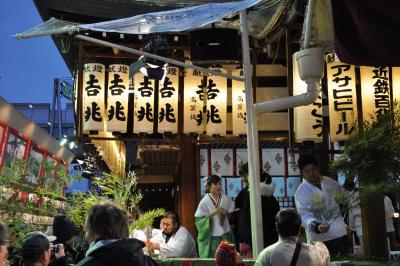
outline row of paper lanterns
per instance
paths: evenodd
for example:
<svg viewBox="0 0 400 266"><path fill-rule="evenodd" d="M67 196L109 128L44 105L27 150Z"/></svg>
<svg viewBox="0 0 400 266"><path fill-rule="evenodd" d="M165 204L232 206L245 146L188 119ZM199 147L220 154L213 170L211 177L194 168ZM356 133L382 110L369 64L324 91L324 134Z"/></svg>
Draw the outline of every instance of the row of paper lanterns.
<svg viewBox="0 0 400 266"><path fill-rule="evenodd" d="M356 66L340 62L334 53L331 53L326 56L328 96L328 102L330 133L331 142L349 139L353 130L358 117L357 106L356 80ZM389 111L391 105L393 101L398 101L400 97L400 67L378 67L360 66L360 75L362 116L364 121L369 121L378 115ZM322 142L322 134L323 120L322 93L320 93L320 97L311 105L294 108L294 127L296 141L309 141ZM296 95L306 92L306 83L300 79L297 68L297 64L293 64L293 94ZM390 81L390 71L391 69L392 81Z"/></svg>
<svg viewBox="0 0 400 266"><path fill-rule="evenodd" d="M127 121L128 113L134 111L133 133L153 133L154 123L158 121L158 133L169 132L178 133L178 111L179 97L178 93L179 81L179 69L175 67L167 67L165 76L161 81L151 80L140 72L136 73L133 78L133 82L130 87L129 72L129 66L118 64L109 65L108 72L105 65L96 63L84 64L82 94L82 118L84 131L102 131L105 127L108 132L117 131L124 133L127 131ZM202 72L195 70L186 70L184 79L183 120L183 133L201 133L225 135L227 123L227 78L211 75L204 76ZM232 123L234 135L246 134L246 112L244 82L232 81ZM132 111L128 109L129 92L134 94L134 107ZM158 90L158 112L155 112L155 94ZM231 73L238 76L242 75L242 70L235 70ZM226 73L227 71L221 68L213 68L214 71ZM106 85L106 74L108 74L108 80Z"/></svg>

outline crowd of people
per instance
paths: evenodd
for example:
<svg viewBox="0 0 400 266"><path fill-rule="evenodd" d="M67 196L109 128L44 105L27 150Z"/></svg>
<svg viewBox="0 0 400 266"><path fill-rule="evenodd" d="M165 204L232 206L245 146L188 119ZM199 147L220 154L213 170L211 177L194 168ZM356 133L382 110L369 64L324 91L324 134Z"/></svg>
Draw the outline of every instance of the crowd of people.
<svg viewBox="0 0 400 266"><path fill-rule="evenodd" d="M278 201L273 195L275 186L270 175L262 171L260 178L262 223L264 236L264 249L257 258L253 257L250 215L250 202L247 164L242 165L239 173L245 185L234 201L222 193L221 178L215 175L208 177L206 183L206 193L200 202L194 216L197 229L197 242L186 228L181 225L179 215L172 211L161 217L159 228L146 227L142 230L136 230L129 236L128 213L111 201L100 202L91 207L86 218L84 232L87 245L74 246L73 240L77 231L73 222L68 216L63 214L55 216L52 228L52 234L48 235L38 231L27 234L22 240L21 253L25 266L65 266L75 265L79 266L146 265L158 265L156 258L173 258L177 257L192 258L215 258L216 265L243 265L243 258L253 258L256 266L269 265L329 265L331 256L347 254L347 242L348 228L354 232L357 239L362 243L362 235L358 194L354 186L347 186L349 199L348 225L345 224L340 205L336 200L333 192L347 192L334 179L320 175L317 158L309 153L299 157L298 164L303 180L295 194L295 208L280 209ZM0 222L0 266L7 265L8 245L5 223ZM390 199L386 196L385 201L387 228L389 236L394 230L392 218L394 210ZM304 227L307 244L298 238ZM318 213L315 208L315 195L319 199L317 207L326 213Z"/></svg>

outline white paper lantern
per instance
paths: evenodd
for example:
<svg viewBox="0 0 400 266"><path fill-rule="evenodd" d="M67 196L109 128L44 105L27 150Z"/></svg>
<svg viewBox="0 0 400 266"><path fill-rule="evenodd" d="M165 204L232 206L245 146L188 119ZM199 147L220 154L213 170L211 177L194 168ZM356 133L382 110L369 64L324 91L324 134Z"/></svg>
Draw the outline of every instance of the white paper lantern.
<svg viewBox="0 0 400 266"><path fill-rule="evenodd" d="M109 66L109 68L107 94L107 131L118 131L124 133L127 131L128 103L129 89L129 66L125 65L118 64L114 64Z"/></svg>
<svg viewBox="0 0 400 266"><path fill-rule="evenodd" d="M378 114L382 114L388 112L391 105L390 94L389 67L374 67L360 66L361 84L362 105L362 109L363 117L364 121L369 121L373 119Z"/></svg>
<svg viewBox="0 0 400 266"><path fill-rule="evenodd" d="M179 76L179 69L176 67L166 67L166 75L164 79L159 83L159 89L158 122L158 132L169 132L176 133L178 130L178 98Z"/></svg>
<svg viewBox="0 0 400 266"><path fill-rule="evenodd" d="M245 86L245 82L243 81L232 80L232 125L233 135L247 134L247 124L246 109ZM243 70L242 69L238 70L231 71L233 76L238 76L243 77Z"/></svg>
<svg viewBox="0 0 400 266"><path fill-rule="evenodd" d="M145 75L139 72L134 75L134 124L133 131L136 133L153 133L154 111L154 96L155 80L150 80Z"/></svg>
<svg viewBox="0 0 400 266"><path fill-rule="evenodd" d="M83 128L84 131L97 130L103 130L103 125L105 110L104 98L105 96L105 66L101 64L94 63L84 64L83 75L82 102Z"/></svg>
<svg viewBox="0 0 400 266"><path fill-rule="evenodd" d="M321 91L318 98L314 103L307 106L300 106L294 108L294 124L295 138L297 142L307 141L322 142L323 117L322 114L322 102ZM293 55L293 95L299 95L307 92L307 84L301 79L299 75L298 68L296 60L295 55Z"/></svg>
<svg viewBox="0 0 400 266"><path fill-rule="evenodd" d="M207 103L206 124L207 122L206 130L208 135L212 135L217 134L222 135L226 135L227 106L227 80L225 77L217 76L209 74L207 78L207 83L202 85L206 87ZM214 68L213 71L225 73L226 75L227 71L226 70L219 68Z"/></svg>
<svg viewBox="0 0 400 266"><path fill-rule="evenodd" d="M354 129L357 116L357 103L355 75L355 66L340 62L334 53L331 53L326 56L329 105L330 137L332 142L337 141L348 140Z"/></svg>
<svg viewBox="0 0 400 266"><path fill-rule="evenodd" d="M203 133L203 106L204 102L203 79L203 73L197 70L186 70L186 74L184 78L184 133L188 134L191 133Z"/></svg>

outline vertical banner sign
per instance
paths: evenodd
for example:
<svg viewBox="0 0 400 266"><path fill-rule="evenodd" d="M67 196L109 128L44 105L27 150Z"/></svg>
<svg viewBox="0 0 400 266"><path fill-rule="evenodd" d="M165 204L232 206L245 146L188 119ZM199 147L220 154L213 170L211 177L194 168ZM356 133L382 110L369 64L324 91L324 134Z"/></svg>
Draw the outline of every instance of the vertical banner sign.
<svg viewBox="0 0 400 266"><path fill-rule="evenodd" d="M362 101L363 117L364 121L370 121L379 114L383 114L388 112L390 108L390 95L389 72L389 67L374 67L360 66L361 82L362 91L361 93L362 97Z"/></svg>
<svg viewBox="0 0 400 266"><path fill-rule="evenodd" d="M133 131L136 133L153 133L154 111L154 90L155 80L151 80L141 72L139 72L134 75L134 120Z"/></svg>
<svg viewBox="0 0 400 266"><path fill-rule="evenodd" d="M322 114L322 102L321 91L316 101L311 104L307 106L300 106L294 108L294 122L295 138L297 142L307 141L322 142L323 117ZM294 53L293 56L293 95L299 95L307 92L307 84L301 79L299 75L297 62Z"/></svg>
<svg viewBox="0 0 400 266"><path fill-rule="evenodd" d="M232 80L232 123L233 135L241 135L247 133L246 106L245 95L245 85L244 81ZM233 76L238 76L243 77L243 69L233 70L232 73Z"/></svg>
<svg viewBox="0 0 400 266"><path fill-rule="evenodd" d="M82 114L84 115L83 128L84 131L97 130L103 130L103 119L105 112L105 106L104 102L105 92L105 66L101 64L94 63L84 64L83 75L83 87L82 96L83 100L82 109L83 107Z"/></svg>
<svg viewBox="0 0 400 266"><path fill-rule="evenodd" d="M184 133L188 134L191 133L196 133L203 134L203 107L204 103L203 82L203 72L196 70L190 69L185 71L184 84Z"/></svg>
<svg viewBox="0 0 400 266"><path fill-rule="evenodd" d="M227 107L227 80L225 77L217 76L210 74L209 73L206 84L203 84L203 88L206 87L207 105L207 109L206 118L207 128L206 130L208 135L218 134L221 135L226 135L226 129ZM226 73L226 70L219 68L214 68L213 71L217 72Z"/></svg>
<svg viewBox="0 0 400 266"><path fill-rule="evenodd" d="M393 100L399 104L400 104L400 67L392 67L392 86L393 94L392 92L393 98Z"/></svg>
<svg viewBox="0 0 400 266"><path fill-rule="evenodd" d="M159 89L159 104L158 111L159 109L158 118L158 132L168 132L177 133L178 129L178 97L179 75L179 69L176 67L166 67L166 75L164 79L160 82Z"/></svg>
<svg viewBox="0 0 400 266"><path fill-rule="evenodd" d="M124 134L127 130L128 104L129 75L129 66L125 65L118 64L114 64L109 66L108 86L107 95L107 131L118 131Z"/></svg>
<svg viewBox="0 0 400 266"><path fill-rule="evenodd" d="M355 70L355 66L340 62L335 53L331 53L326 56L328 89L329 105L330 136L332 142L337 141L348 140L354 129L357 116L357 98L356 93Z"/></svg>

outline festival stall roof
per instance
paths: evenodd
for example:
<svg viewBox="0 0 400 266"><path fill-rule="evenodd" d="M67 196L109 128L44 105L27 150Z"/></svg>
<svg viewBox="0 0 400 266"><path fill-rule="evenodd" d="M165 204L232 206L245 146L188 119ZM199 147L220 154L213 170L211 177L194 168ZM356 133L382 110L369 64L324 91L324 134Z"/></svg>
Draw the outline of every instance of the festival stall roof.
<svg viewBox="0 0 400 266"><path fill-rule="evenodd" d="M285 28L280 25L286 25L295 18L304 7L304 0L281 0L235 1L218 0L218 3L209 0L185 1L181 0L163 1L156 0L144 1L122 1L90 0L86 1L70 0L34 0L35 3L44 23L25 32L17 35L17 38L28 38L37 36L52 35L53 39L71 72L75 69L76 65L75 61L78 55L78 46L82 41L69 38L61 32L70 32L76 30L88 32L87 27L82 25L100 22L104 25L111 20L127 18L128 19L136 18L142 24L141 20L148 15L159 15L155 12L170 11L164 14L171 14L172 10L177 8L198 9L199 5L206 4L207 11L202 14L197 12L192 23L185 23L188 27L184 30L181 21L173 26L180 25L174 30L169 30L163 27L159 28L159 32L167 33L180 31L180 34L187 34L187 30L213 23L218 27L240 28L240 24L237 12L244 8L252 6L248 14L249 34L264 44L267 36L270 43L278 40L277 36L284 34ZM136 39L132 41L129 36L125 36L125 43L138 44ZM234 10L226 7L233 4L241 8ZM179 44L187 47L189 42L180 40ZM199 14L209 16L204 20L200 20ZM121 29L120 33L134 33ZM109 31L103 28L96 28L100 31ZM216 7L223 5L222 11ZM274 35L271 40L269 35ZM156 32L153 28L150 32Z"/></svg>
<svg viewBox="0 0 400 266"><path fill-rule="evenodd" d="M0 98L0 120L16 130L24 136L28 138L44 149L61 159L65 162L70 163L74 159L75 155L65 147L60 145L58 141L49 135L46 131L41 128L36 124L27 118L21 113L15 109L15 107L10 104L1 97Z"/></svg>

